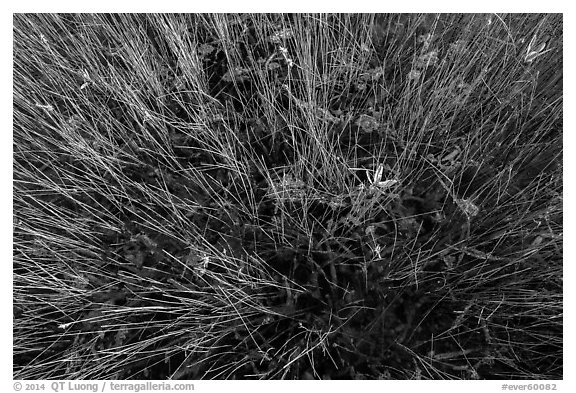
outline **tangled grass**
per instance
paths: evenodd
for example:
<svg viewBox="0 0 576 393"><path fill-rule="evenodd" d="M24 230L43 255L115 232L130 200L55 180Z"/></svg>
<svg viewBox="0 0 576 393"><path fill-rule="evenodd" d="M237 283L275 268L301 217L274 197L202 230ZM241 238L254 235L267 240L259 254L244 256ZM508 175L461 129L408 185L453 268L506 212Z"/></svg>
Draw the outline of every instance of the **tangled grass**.
<svg viewBox="0 0 576 393"><path fill-rule="evenodd" d="M194 15L104 15L14 15L13 169L14 175L14 379L420 378L429 379L493 378L562 379L562 15Z"/></svg>

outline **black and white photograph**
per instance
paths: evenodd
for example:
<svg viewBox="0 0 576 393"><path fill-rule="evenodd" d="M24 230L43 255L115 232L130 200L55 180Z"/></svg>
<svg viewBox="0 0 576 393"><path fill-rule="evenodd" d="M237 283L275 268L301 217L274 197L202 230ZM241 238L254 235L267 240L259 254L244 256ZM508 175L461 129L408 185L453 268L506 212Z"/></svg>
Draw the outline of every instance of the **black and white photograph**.
<svg viewBox="0 0 576 393"><path fill-rule="evenodd" d="M551 390L564 379L563 266L563 13L197 13L12 13L12 259L12 377L14 381L54 380L70 381L357 380L390 380L542 381L535 390Z"/></svg>

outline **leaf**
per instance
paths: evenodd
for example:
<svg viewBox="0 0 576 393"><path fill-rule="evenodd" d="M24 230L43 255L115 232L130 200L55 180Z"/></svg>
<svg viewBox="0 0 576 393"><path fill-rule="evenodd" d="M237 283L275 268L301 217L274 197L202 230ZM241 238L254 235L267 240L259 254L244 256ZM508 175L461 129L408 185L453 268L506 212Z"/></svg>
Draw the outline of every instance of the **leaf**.
<svg viewBox="0 0 576 393"><path fill-rule="evenodd" d="M207 56L208 55L213 52L215 48L212 45L208 44L203 44L198 47L198 53L203 57Z"/></svg>
<svg viewBox="0 0 576 393"><path fill-rule="evenodd" d="M398 183L398 181L396 180L387 180L383 181L380 181L375 184L377 186L381 189L384 190L389 188Z"/></svg>
<svg viewBox="0 0 576 393"><path fill-rule="evenodd" d="M355 124L356 125L362 129L362 131L367 132L373 132L377 130L380 126L380 123L373 117L362 113L356 121Z"/></svg>
<svg viewBox="0 0 576 393"><path fill-rule="evenodd" d="M480 209L471 201L467 199L456 199L455 201L458 206L462 211L468 218L476 216L479 213Z"/></svg>
<svg viewBox="0 0 576 393"><path fill-rule="evenodd" d="M417 70L411 70L407 76L409 80L418 80L422 74L421 71Z"/></svg>
<svg viewBox="0 0 576 393"><path fill-rule="evenodd" d="M134 251L130 251L127 255L125 255L126 260L133 264L135 266L139 269L141 269L144 263L145 255L142 251L138 250L132 250Z"/></svg>
<svg viewBox="0 0 576 393"><path fill-rule="evenodd" d="M373 184L377 184L380 182L381 182L382 177L384 168L383 164L379 164L375 172L373 180Z"/></svg>
<svg viewBox="0 0 576 393"><path fill-rule="evenodd" d="M281 30L276 32L272 35L269 38L272 43L278 44L287 39L292 38L294 34L291 28L284 28Z"/></svg>
<svg viewBox="0 0 576 393"><path fill-rule="evenodd" d="M48 112L54 110L53 106L49 104L44 105L36 103L35 106L44 110Z"/></svg>
<svg viewBox="0 0 576 393"><path fill-rule="evenodd" d="M231 82L235 81L238 82L242 82L246 81L250 79L249 74L249 70L245 68L241 67L234 67L233 69L229 69L223 76L222 79L227 82Z"/></svg>

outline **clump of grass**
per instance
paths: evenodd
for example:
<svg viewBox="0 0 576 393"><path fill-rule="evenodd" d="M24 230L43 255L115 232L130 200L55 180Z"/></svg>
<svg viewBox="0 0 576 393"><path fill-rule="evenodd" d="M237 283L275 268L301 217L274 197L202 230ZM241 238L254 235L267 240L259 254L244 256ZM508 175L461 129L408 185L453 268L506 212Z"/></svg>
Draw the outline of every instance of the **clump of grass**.
<svg viewBox="0 0 576 393"><path fill-rule="evenodd" d="M66 15L14 15L14 377L27 379L268 378L562 378L562 15Z"/></svg>

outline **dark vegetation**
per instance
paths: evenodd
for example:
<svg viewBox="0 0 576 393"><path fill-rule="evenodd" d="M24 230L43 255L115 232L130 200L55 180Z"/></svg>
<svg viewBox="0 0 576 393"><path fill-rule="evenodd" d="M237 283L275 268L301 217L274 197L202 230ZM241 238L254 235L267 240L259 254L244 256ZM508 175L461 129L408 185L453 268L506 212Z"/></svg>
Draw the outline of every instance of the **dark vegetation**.
<svg viewBox="0 0 576 393"><path fill-rule="evenodd" d="M14 15L14 249L14 378L36 379L365 378L397 379L562 378L562 15L62 15Z"/></svg>

